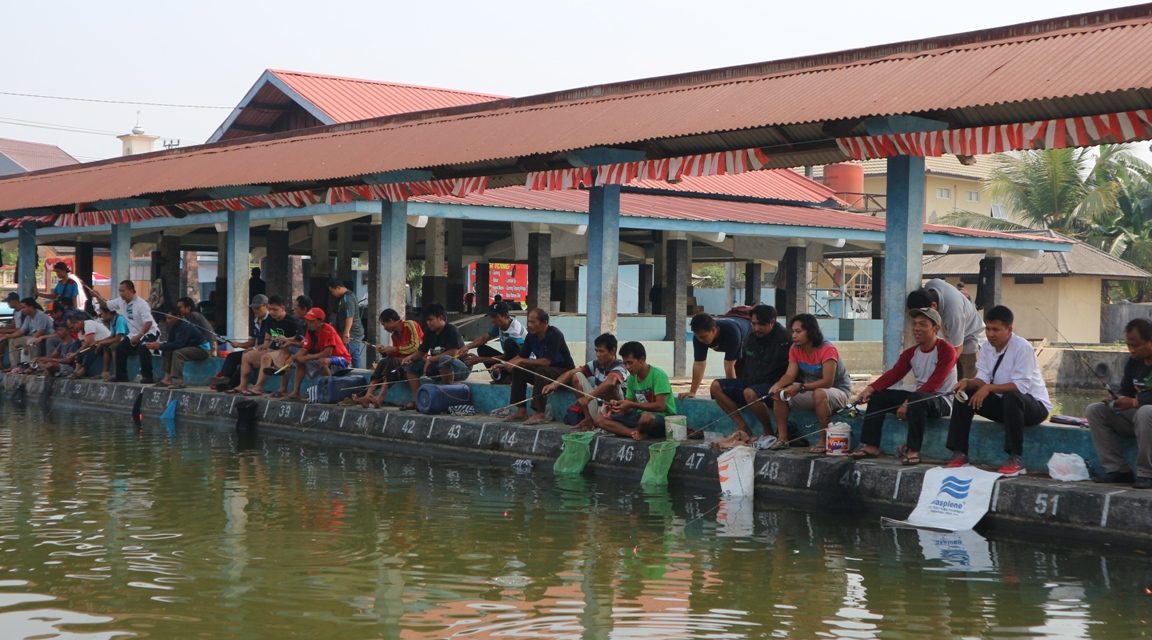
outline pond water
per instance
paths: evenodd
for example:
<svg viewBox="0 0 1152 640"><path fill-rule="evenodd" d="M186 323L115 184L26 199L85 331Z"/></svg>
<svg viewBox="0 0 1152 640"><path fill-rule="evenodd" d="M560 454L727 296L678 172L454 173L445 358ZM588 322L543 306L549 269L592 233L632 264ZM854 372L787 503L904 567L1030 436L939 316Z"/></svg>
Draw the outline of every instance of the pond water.
<svg viewBox="0 0 1152 640"><path fill-rule="evenodd" d="M0 638L782 638L847 637L1140 638L1150 634L1152 562L1142 555L1104 546L1049 547L1034 542L880 528L877 517L722 503L712 493L679 489L646 493L624 479L559 479L542 470L491 469L460 461L429 460L266 439L241 443L224 425L182 424L171 430L149 421L139 431L123 417L90 412L43 414L39 408L3 404L0 428Z"/></svg>

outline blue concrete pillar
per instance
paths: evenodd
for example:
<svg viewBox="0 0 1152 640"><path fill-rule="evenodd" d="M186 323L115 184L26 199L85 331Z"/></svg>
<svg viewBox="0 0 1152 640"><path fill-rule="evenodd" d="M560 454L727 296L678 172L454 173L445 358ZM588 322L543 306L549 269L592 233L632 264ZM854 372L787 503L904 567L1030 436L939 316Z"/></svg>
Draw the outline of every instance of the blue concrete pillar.
<svg viewBox="0 0 1152 640"><path fill-rule="evenodd" d="M249 305L250 301L248 283L250 272L250 211L246 209L230 213L226 238L226 266L227 280L226 315L228 324L226 330L228 337L243 339L249 336Z"/></svg>
<svg viewBox="0 0 1152 640"><path fill-rule="evenodd" d="M600 187L594 187L589 191L588 252L586 299L586 343L585 347L586 361L594 357L594 339L603 332L617 333L617 305L618 285L620 188L617 184Z"/></svg>
<svg viewBox="0 0 1152 640"><path fill-rule="evenodd" d="M907 294L920 286L922 267L925 172L925 160L921 157L899 156L887 159L887 204L882 304L884 323L884 367L888 368L894 365L902 349L905 332L905 309Z"/></svg>
<svg viewBox="0 0 1152 640"><path fill-rule="evenodd" d="M113 224L111 228L111 240L110 244L111 260L111 295L115 296L120 282L129 279L130 273L131 251L131 229L129 224Z"/></svg>
<svg viewBox="0 0 1152 640"><path fill-rule="evenodd" d="M378 304L381 309L392 308L404 316L406 308L407 246L407 202L382 201L381 221L378 250L379 259L377 269L369 276L376 279L372 285L376 288ZM380 341L385 339L385 333L373 317Z"/></svg>
<svg viewBox="0 0 1152 640"><path fill-rule="evenodd" d="M37 289L37 279L36 275L38 264L38 258L36 240L36 223L25 223L18 228L18 280L17 284L18 292L21 298L35 297Z"/></svg>

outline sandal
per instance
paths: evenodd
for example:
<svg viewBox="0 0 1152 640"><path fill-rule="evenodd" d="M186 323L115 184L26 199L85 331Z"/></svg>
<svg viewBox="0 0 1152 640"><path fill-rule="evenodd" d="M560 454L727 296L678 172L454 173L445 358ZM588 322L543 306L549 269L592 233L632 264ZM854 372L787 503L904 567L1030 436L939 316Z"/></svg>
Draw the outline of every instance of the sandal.
<svg viewBox="0 0 1152 640"><path fill-rule="evenodd" d="M901 459L901 465L906 466L913 466L918 465L922 462L919 454L912 454L910 455L904 455Z"/></svg>
<svg viewBox="0 0 1152 640"><path fill-rule="evenodd" d="M857 460L879 458L879 453L870 452L862 446L856 449L849 454L850 457Z"/></svg>
<svg viewBox="0 0 1152 640"><path fill-rule="evenodd" d="M284 394L279 391L275 391L265 394L269 398L278 399L283 398ZM234 392L233 390L229 392Z"/></svg>
<svg viewBox="0 0 1152 640"><path fill-rule="evenodd" d="M238 393L241 395L251 397L258 397L264 395L260 392L252 389L247 389Z"/></svg>
<svg viewBox="0 0 1152 640"><path fill-rule="evenodd" d="M789 449L790 445L787 441L778 440L769 446L768 445L768 450L773 451L780 451Z"/></svg>
<svg viewBox="0 0 1152 640"><path fill-rule="evenodd" d="M808 449L808 453L813 454L826 454L827 452L826 447L822 446L813 446Z"/></svg>
<svg viewBox="0 0 1152 640"><path fill-rule="evenodd" d="M408 411L417 410L416 402L408 402L400 407L401 410Z"/></svg>

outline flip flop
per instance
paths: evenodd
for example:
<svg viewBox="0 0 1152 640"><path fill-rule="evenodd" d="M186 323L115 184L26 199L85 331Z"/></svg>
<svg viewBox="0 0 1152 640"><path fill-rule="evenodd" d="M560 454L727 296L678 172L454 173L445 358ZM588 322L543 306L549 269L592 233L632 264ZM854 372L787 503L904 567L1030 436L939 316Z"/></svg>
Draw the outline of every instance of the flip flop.
<svg viewBox="0 0 1152 640"><path fill-rule="evenodd" d="M869 459L878 458L880 454L867 451L864 447L860 447L848 454L854 459L860 460L861 459Z"/></svg>
<svg viewBox="0 0 1152 640"><path fill-rule="evenodd" d="M912 455L906 455L901 458L901 466L913 466L918 465L922 462L919 454L914 454Z"/></svg>
<svg viewBox="0 0 1152 640"><path fill-rule="evenodd" d="M250 389L238 392L242 395L252 397L257 397L263 395L261 392Z"/></svg>
<svg viewBox="0 0 1152 640"><path fill-rule="evenodd" d="M401 406L400 409L406 411L410 411L418 409L414 402L410 402Z"/></svg>
<svg viewBox="0 0 1152 640"><path fill-rule="evenodd" d="M826 454L827 452L826 447L820 446L813 446L808 449L808 453L813 454Z"/></svg>

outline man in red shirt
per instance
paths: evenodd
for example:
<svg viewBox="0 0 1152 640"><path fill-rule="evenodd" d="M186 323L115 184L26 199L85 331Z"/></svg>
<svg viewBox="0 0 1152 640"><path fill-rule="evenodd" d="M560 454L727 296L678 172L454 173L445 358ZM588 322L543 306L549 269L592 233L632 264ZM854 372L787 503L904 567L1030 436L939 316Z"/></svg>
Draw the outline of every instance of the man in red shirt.
<svg viewBox="0 0 1152 640"><path fill-rule="evenodd" d="M333 369L343 369L349 366L351 357L339 333L329 324L325 322L325 311L317 307L312 307L303 317L307 330L300 349L291 358L296 365L293 391L284 398L301 400L300 391L304 377L329 376Z"/></svg>

